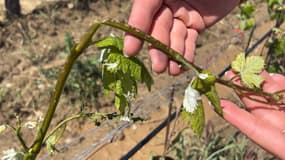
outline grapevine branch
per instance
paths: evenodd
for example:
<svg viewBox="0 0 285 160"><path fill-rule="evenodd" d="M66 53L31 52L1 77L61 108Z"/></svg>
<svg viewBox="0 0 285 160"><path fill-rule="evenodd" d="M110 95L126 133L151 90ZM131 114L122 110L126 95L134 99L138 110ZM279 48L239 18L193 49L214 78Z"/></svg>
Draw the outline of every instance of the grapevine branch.
<svg viewBox="0 0 285 160"><path fill-rule="evenodd" d="M65 83L68 76L75 61L83 52L87 48L94 42L92 38L95 33L101 25L105 25L122 30L123 31L129 33L150 43L156 48L160 50L169 56L169 57L178 62L184 67L191 69L198 76L201 72L203 70L194 64L189 62L182 56L177 52L167 46L144 32L123 23L118 22L111 20L107 20L100 22L95 22L90 28L77 45L72 48L65 64L58 78L55 89L50 100L50 103L47 112L38 132L35 140L28 152L25 155L24 160L34 160L40 151L43 144L47 139L50 135L46 138L45 138L49 127L57 106L61 94ZM249 90L245 87L239 86L233 83L217 79L217 82L229 87L233 88L237 88L239 90L251 91L252 92L271 97L273 97L271 93L267 93L259 90L257 91ZM78 117L74 116L64 122L67 122ZM54 128L56 129L51 132L54 132L58 129Z"/></svg>
<svg viewBox="0 0 285 160"><path fill-rule="evenodd" d="M144 40L150 43L156 48L160 50L166 54L171 58L180 63L184 66L192 70L193 70L196 75L200 75L198 74L203 70L194 64L188 61L182 56L177 52L154 38L140 30L128 25L112 20L107 20L100 23L106 25L107 25L124 31ZM276 97L280 97L275 95L277 94L268 93L261 90L255 90L251 89L241 86L235 84L230 81L227 81L217 78L217 82L225 86L236 89L253 93L255 93L258 95L273 98L271 99L276 99ZM284 105L284 103L280 102L282 103L273 103L276 105ZM96 22L99 23L101 22Z"/></svg>
<svg viewBox="0 0 285 160"><path fill-rule="evenodd" d="M61 128L67 124L69 122L76 119L83 118L92 118L98 116L96 117L101 117L107 119L109 118L108 114L97 112L93 112L89 113L83 113L77 114L67 118L60 122L57 126L53 128L45 138L43 142L44 143L53 135ZM114 116L117 116L115 115L111 114Z"/></svg>
<svg viewBox="0 0 285 160"><path fill-rule="evenodd" d="M24 160L31 160L35 159L37 155L40 151L43 143L44 137L45 137L56 109L62 91L67 78L69 74L73 64L75 61L88 46L90 41L91 41L93 36L99 27L101 25L96 23L97 24L92 25L89 30L83 37L80 42L71 49L71 53L69 55L63 69L58 78L54 92L51 98L47 113L46 114L44 119L37 134L37 136L31 148L27 154L25 154Z"/></svg>
<svg viewBox="0 0 285 160"><path fill-rule="evenodd" d="M25 152L28 151L28 148L25 141L24 140L21 133L22 125L22 123L19 119L18 117L18 127L16 128L12 127L14 130L18 139L20 142Z"/></svg>

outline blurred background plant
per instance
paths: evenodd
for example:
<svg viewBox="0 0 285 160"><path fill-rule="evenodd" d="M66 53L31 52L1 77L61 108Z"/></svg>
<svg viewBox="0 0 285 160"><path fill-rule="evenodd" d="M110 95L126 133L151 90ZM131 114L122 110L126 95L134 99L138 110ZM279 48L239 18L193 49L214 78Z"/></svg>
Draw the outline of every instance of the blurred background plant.
<svg viewBox="0 0 285 160"><path fill-rule="evenodd" d="M75 104L79 100L82 105L80 106L96 106L96 102L97 102L96 98L102 89L100 64L98 55L84 55L77 60L74 64L69 76L66 82L63 92L70 100L71 105ZM63 58L67 57L70 51L74 44L73 38L68 32L65 36L65 51L60 53ZM42 70L43 74L49 79L56 80L57 77L60 71L60 68L51 68L53 69Z"/></svg>
<svg viewBox="0 0 285 160"><path fill-rule="evenodd" d="M224 127L217 130L214 129L213 122L209 121L206 126L206 129L202 137L198 137L194 135L190 128L185 128L179 132L172 142L171 146L166 153L167 157L172 157L172 159L186 160L190 159L201 160L251 160L258 159L258 155L259 153L258 149L254 148L246 136L235 130L229 130L229 125L224 126ZM266 155L268 156L262 158L269 160L278 159L270 155Z"/></svg>
<svg viewBox="0 0 285 160"><path fill-rule="evenodd" d="M285 19L285 7L284 0L264 0L262 1L266 2L268 14L271 20L275 22L275 28L273 28L271 35L267 42L266 46L268 50L265 56L266 62L266 70L267 70L272 73L278 73L285 74L285 32L284 27L282 28L281 26L283 23ZM255 15L256 5L256 1L249 0L249 1L240 5L240 12L238 15L239 21L240 19L238 26L240 30L247 31L252 30L256 22L254 17Z"/></svg>

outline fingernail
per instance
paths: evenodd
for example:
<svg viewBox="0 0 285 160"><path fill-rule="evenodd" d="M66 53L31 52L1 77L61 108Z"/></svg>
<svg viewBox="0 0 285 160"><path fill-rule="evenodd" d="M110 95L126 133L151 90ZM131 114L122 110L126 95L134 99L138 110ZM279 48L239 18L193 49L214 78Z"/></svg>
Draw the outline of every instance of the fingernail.
<svg viewBox="0 0 285 160"><path fill-rule="evenodd" d="M124 42L123 55L128 58L129 56L126 52L126 46L128 46L129 42L129 38L127 37L125 37Z"/></svg>
<svg viewBox="0 0 285 160"><path fill-rule="evenodd" d="M131 57L128 55L127 55L123 50L123 55L127 58Z"/></svg>
<svg viewBox="0 0 285 160"><path fill-rule="evenodd" d="M225 76L228 76L229 71L226 71L225 74Z"/></svg>

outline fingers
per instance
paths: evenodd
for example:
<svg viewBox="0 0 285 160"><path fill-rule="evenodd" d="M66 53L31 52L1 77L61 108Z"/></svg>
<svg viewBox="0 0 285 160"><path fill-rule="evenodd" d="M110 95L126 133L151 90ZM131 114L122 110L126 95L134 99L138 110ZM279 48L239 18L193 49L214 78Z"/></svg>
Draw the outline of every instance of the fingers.
<svg viewBox="0 0 285 160"><path fill-rule="evenodd" d="M166 45L168 45L169 47L170 41L170 31L172 27L173 21L172 17L173 17L172 13L170 9L164 6L162 6L160 10L158 12L155 18L155 20L151 30L151 35L158 40ZM166 68L168 63L168 57L163 53L157 49L155 49L151 44L149 48L149 53L151 58L152 64L152 68L154 72L160 73L164 71L165 71Z"/></svg>
<svg viewBox="0 0 285 160"><path fill-rule="evenodd" d="M284 84L285 80L285 76L280 74L272 73L274 74L270 74L270 75L274 81L278 83L282 88L283 90L285 87L285 82Z"/></svg>
<svg viewBox="0 0 285 160"><path fill-rule="evenodd" d="M149 33L149 31L153 21L153 18L161 6L163 0L154 0L156 1L150 0L134 0L134 1L131 13L129 19L129 25L133 26L145 32ZM135 55L138 52L142 45L142 41L135 37L128 34L127 33L125 37L124 48L124 53L129 56Z"/></svg>
<svg viewBox="0 0 285 160"><path fill-rule="evenodd" d="M262 120L258 119L254 116L244 110L243 110L239 108L233 103L229 101L223 100L222 99L221 104L224 114L224 119L240 130L245 134L251 139L264 148L275 155L279 156L281 158L285 158L285 151L284 153L285 147L285 134L282 129L281 131L280 129L273 126L267 121Z"/></svg>
<svg viewBox="0 0 285 160"><path fill-rule="evenodd" d="M151 34L155 38L167 45L182 55L189 61L193 61L194 55L195 45L198 35L198 31L205 29L205 24L203 23L203 19L198 12L193 9L189 4L184 1L167 0L163 0L153 1L149 0L143 1L139 0L135 0L133 6L131 14L129 20L129 24L141 30ZM149 51L152 63L152 68L154 72L160 73L166 70L167 66L169 69L169 73L173 75L177 75L182 72L179 66L176 62L171 60L169 61L166 55L152 46L150 46L150 51ZM142 41L138 39L133 36L126 34L125 38L124 47L124 52L127 56L131 56L136 54L142 45Z"/></svg>
<svg viewBox="0 0 285 160"><path fill-rule="evenodd" d="M259 117L259 119L261 119L270 123L277 128L281 129L285 129L285 114L284 109L281 108L283 107L260 103L253 100L249 99L249 97L260 100L265 101L267 100L262 97L253 94L245 96L246 95L240 95L242 100L244 103L246 107L254 116ZM284 81L281 83L275 80L265 71L261 73L261 76L265 78L265 80L262 86L264 92L273 93L283 88L279 85L284 83ZM235 74L232 72L228 72L227 75L228 78L232 78ZM234 80L235 82L239 84L241 82L238 80ZM284 80L284 76L283 78L279 77L279 81ZM275 79L277 78L276 76Z"/></svg>
<svg viewBox="0 0 285 160"><path fill-rule="evenodd" d="M190 62L193 62L194 60L194 54L196 47L196 42L198 38L199 34L198 35L198 31L195 30L190 28L190 29L187 30L187 36L185 42L185 51L184 58Z"/></svg>
<svg viewBox="0 0 285 160"><path fill-rule="evenodd" d="M181 1L165 0L165 4L171 9L175 18L179 19L184 22L185 25L189 28L196 29L194 30L202 31L204 28L205 30L205 24L201 15L195 10L185 1Z"/></svg>
<svg viewBox="0 0 285 160"><path fill-rule="evenodd" d="M166 31L168 30L162 30L160 26L158 25L162 25L160 23L156 24L155 25L153 29L151 35L157 38L165 44L166 44L170 43L170 47L176 51L183 56L187 60L191 62L193 61L194 57L194 53L195 49L196 41L198 37L198 33L196 30L192 29L188 29L182 21L177 19L174 19L172 23L173 23L170 33L170 37L167 37L168 34L163 34L168 32ZM180 68L178 63L172 60L168 61L167 57L161 52L153 48L150 51L150 53L153 65L153 70L158 73L163 72L166 68L168 62L169 74L173 75L177 75L181 73L182 69ZM168 22L163 20L163 16L162 16L158 19L162 19L162 22ZM169 42L167 41L170 40Z"/></svg>
<svg viewBox="0 0 285 160"><path fill-rule="evenodd" d="M196 30L192 29L185 29L186 35L186 37L184 37L176 38L175 35L171 35L171 48L172 48L183 55L185 59L189 61L189 62L193 62L194 60L194 54L196 47L196 41L198 37L198 33ZM182 71L182 70L177 62L171 60L169 64L169 73L172 75L177 75L181 73ZM182 39L183 41L184 42L180 42ZM181 20L176 20L179 21ZM181 40L179 41L177 40ZM178 43L180 44L177 44ZM181 48L178 48L179 47Z"/></svg>
<svg viewBox="0 0 285 160"><path fill-rule="evenodd" d="M184 23L181 21L177 19L174 19L173 25L170 34L170 47L174 50L183 55L184 55L185 46L185 42L187 33L187 29ZM169 65L169 73L173 75L177 75L182 72L177 62L170 60Z"/></svg>

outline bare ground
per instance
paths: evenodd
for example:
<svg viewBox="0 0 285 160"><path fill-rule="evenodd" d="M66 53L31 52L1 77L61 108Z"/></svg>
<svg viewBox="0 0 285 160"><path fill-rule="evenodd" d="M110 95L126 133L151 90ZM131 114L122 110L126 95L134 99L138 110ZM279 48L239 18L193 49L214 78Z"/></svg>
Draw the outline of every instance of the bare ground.
<svg viewBox="0 0 285 160"><path fill-rule="evenodd" d="M62 67L65 59L59 54L65 50L65 43L64 38L66 33L70 33L77 41L87 28L96 20L106 18L111 18L126 21L129 9L131 4L127 1L114 0L107 4L102 1L91 2L90 11L79 11L72 9L71 3L61 2L55 2L29 1L27 0L23 2L26 15L20 19L11 22L3 21L0 30L0 124L8 123L16 125L16 114L24 121L32 121L42 116L47 107L50 95L55 83L55 79L50 79L43 74L43 70L48 70ZM154 75L155 84L150 94L143 88L140 89L140 95L135 103L144 102L140 105L144 108L147 104L151 110L151 114L145 115L150 119L143 123L134 124L130 127L122 131L113 139L111 144L105 146L99 150L97 149L86 155L85 159L117 159L125 153L163 120L167 116L168 96L164 95L158 96L162 93L168 93L162 90L168 87L179 79L179 77L171 77L166 74ZM202 66L207 66L212 71L217 73L229 63L229 59L233 59L234 55L243 49L248 37L246 34L241 34L234 31L237 20L234 13L202 35L198 43L200 47L197 49L196 63ZM67 127L65 135L60 145L71 144L53 159L68 159L75 158L94 144L102 137L118 126L118 122L113 122L101 127L98 131L91 132L92 129L97 128L91 123L81 120L71 124ZM146 159L152 154L162 154L164 146L164 130L160 134L134 156L134 159ZM79 112L80 100L76 101L75 105L71 106L69 96L63 96L55 116L55 123L73 114ZM9 131L4 134L0 135L0 150L5 150L9 148L18 148L15 137ZM103 112L112 112L112 100L103 97L99 94L98 101L88 108L90 110L98 109ZM271 25L264 17L261 10L257 17L260 21L253 39L259 38ZM217 117L207 105L206 118L212 121L219 126L227 125L224 121ZM178 85L177 90L179 90L175 99L175 105L180 106L183 94L181 91L186 84L183 82ZM230 90L220 87L221 95L223 97L231 98L235 97ZM24 137L31 143L34 132L24 129ZM108 35L111 32L116 33L118 32L107 28L103 28L98 36ZM86 58L99 52L91 49L86 52ZM140 57L146 62L150 63L144 50ZM185 126L185 122L181 121L177 127L177 130ZM153 97L148 99L146 97L157 95L157 102ZM43 151L40 157L45 158L47 154ZM154 101L150 104L145 103L149 100ZM260 155L264 155L264 151L260 151ZM264 5L259 5L259 7L264 9ZM262 51L258 50L255 52L259 53ZM235 129L231 128L229 133ZM1 1L0 6L3 5Z"/></svg>

